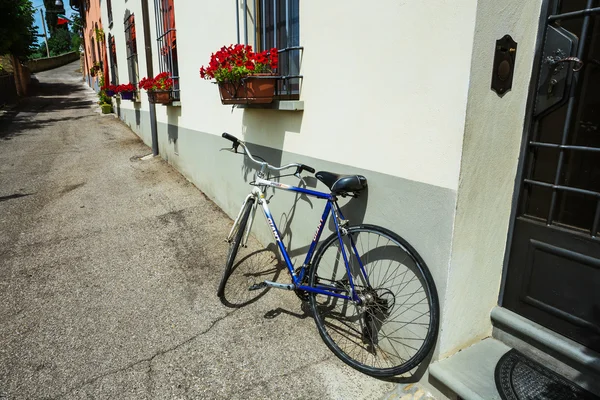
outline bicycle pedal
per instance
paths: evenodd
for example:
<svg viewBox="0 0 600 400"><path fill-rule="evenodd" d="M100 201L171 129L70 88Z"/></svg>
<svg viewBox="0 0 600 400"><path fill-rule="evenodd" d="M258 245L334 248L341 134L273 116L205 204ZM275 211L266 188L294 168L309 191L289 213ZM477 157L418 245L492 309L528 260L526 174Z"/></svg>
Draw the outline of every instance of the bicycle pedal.
<svg viewBox="0 0 600 400"><path fill-rule="evenodd" d="M256 283L250 286L248 290L251 291L259 290L263 289L267 287L267 284L264 282L259 282L261 283Z"/></svg>

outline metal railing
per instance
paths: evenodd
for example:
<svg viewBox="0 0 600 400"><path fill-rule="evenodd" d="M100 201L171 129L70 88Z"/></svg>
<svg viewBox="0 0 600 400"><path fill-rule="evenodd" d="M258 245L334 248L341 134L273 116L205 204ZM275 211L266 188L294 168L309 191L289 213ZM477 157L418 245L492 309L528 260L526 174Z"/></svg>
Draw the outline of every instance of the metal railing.
<svg viewBox="0 0 600 400"><path fill-rule="evenodd" d="M126 17L124 22L125 30L126 48L127 54L127 58L129 82L133 84L136 88L139 80L138 64L137 49L136 39L135 22L135 18L134 14L131 14Z"/></svg>
<svg viewBox="0 0 600 400"><path fill-rule="evenodd" d="M257 51L263 51L272 48L278 48L279 58L279 64L274 78L277 80L275 97L282 100L288 99L293 100L299 99L303 76L300 73L300 62L302 58L303 47L299 45L299 0L250 0L252 9L254 25L252 29L254 43ZM249 45L249 0L236 0L236 22L238 43L241 43L240 26L240 1L243 8L243 20L244 44Z"/></svg>
<svg viewBox="0 0 600 400"><path fill-rule="evenodd" d="M173 100L180 100L180 84L178 66L178 61L176 43L176 33L174 16L173 3L168 0L155 0L155 14L157 38L159 66L160 72L168 72L173 81L172 94Z"/></svg>

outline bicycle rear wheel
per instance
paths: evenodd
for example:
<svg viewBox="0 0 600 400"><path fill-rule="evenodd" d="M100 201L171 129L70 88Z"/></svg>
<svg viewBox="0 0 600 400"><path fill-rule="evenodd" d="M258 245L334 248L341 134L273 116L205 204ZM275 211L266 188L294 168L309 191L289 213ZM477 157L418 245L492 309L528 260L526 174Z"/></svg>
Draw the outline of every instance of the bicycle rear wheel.
<svg viewBox="0 0 600 400"><path fill-rule="evenodd" d="M240 219L237 225L236 231L234 232L232 241L230 243L229 253L228 254L225 269L220 282L217 293L217 297L223 297L226 283L231 274L234 261L238 252L238 249L242 239L252 207L254 203L254 198L249 198L244 207L244 209L240 215Z"/></svg>
<svg viewBox="0 0 600 400"><path fill-rule="evenodd" d="M396 234L384 228L371 225L361 225L347 229L349 234L342 236L354 288L361 301L359 306L353 301L315 293L310 293L310 302L319 332L326 345L345 363L366 374L379 377L389 377L407 372L419 365L435 345L439 323L439 306L436 288L430 273L422 258L406 241ZM326 239L317 252L309 273L309 283L311 287L334 288L340 293L352 296L352 290L337 234L335 233Z"/></svg>

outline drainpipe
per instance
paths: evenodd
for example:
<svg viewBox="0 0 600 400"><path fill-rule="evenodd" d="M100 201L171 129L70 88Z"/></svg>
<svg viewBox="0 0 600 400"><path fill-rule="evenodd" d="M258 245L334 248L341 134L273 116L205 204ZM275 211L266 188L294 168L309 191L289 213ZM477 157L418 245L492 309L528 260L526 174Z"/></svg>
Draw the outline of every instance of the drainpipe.
<svg viewBox="0 0 600 400"><path fill-rule="evenodd" d="M142 18L144 38L146 62L146 66L148 77L154 77L152 59L152 44L150 36L150 30L148 6L148 0L141 0L142 8ZM159 154L158 143L156 108L154 103L149 103L150 109L150 123L153 155L156 156Z"/></svg>

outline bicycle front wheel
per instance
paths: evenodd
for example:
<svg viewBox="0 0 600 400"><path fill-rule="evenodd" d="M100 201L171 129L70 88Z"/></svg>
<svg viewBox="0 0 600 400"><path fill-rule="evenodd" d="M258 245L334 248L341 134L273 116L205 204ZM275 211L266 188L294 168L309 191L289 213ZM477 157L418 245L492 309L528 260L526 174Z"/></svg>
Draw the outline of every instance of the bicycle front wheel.
<svg viewBox="0 0 600 400"><path fill-rule="evenodd" d="M228 254L225 269L220 282L217 293L218 297L223 297L226 283L231 274L234 261L238 252L238 249L244 234L248 219L254 203L254 198L249 198L244 207L244 209L240 215L240 219L238 222L236 230L233 235Z"/></svg>
<svg viewBox="0 0 600 400"><path fill-rule="evenodd" d="M437 293L433 279L423 259L403 238L384 228L371 225L362 225L348 228L348 233L343 236L343 244L348 260L347 269L336 232L327 238L316 254L309 273L309 286L333 290L352 297L352 283L355 292L360 299L360 305L353 301L315 293L310 294L311 307L320 335L328 347L345 363L366 374L379 377L388 377L405 373L419 365L435 345L439 323L439 306Z"/></svg>

